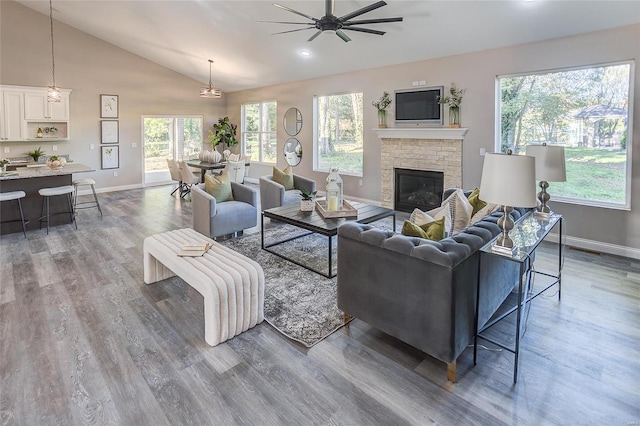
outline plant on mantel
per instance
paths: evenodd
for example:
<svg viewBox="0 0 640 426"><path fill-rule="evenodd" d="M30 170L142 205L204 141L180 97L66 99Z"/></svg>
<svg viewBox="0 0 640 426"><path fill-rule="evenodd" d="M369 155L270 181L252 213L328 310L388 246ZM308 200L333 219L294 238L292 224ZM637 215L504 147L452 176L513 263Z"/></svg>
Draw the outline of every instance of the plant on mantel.
<svg viewBox="0 0 640 426"><path fill-rule="evenodd" d="M463 95L466 89L457 89L455 82L452 82L449 91L449 95L439 98L439 103L449 105L449 128L460 128L460 104L461 104Z"/></svg>
<svg viewBox="0 0 640 426"><path fill-rule="evenodd" d="M372 105L376 107L378 111L378 128L386 128L386 111L392 102L392 101L388 92L384 90L382 97L376 102L372 102Z"/></svg>

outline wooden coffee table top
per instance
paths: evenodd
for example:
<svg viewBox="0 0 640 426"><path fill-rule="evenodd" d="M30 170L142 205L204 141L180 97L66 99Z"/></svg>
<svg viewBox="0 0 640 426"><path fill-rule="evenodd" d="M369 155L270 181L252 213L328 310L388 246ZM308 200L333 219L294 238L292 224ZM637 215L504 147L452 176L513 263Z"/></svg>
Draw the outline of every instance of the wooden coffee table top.
<svg viewBox="0 0 640 426"><path fill-rule="evenodd" d="M325 218L314 209L313 211L301 211L298 203L286 206L277 207L269 209L263 211L263 217L278 220L287 223L327 236L336 236L338 227L348 221L355 221L366 224L391 216L395 217L395 211L391 209L381 207L353 201L348 201L358 212L357 217L345 218Z"/></svg>

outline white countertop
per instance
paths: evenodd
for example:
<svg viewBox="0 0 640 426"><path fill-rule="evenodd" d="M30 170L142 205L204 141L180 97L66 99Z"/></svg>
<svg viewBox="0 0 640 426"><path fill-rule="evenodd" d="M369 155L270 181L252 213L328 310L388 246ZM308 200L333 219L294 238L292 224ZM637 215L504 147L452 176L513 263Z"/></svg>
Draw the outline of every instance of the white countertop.
<svg viewBox="0 0 640 426"><path fill-rule="evenodd" d="M77 173L94 172L95 170L86 165L78 164L71 164L67 163L64 167L56 169L51 169L47 166L41 167L19 167L14 171L8 171L4 176L0 176L0 181L30 178L35 178L51 176L56 176L67 175Z"/></svg>

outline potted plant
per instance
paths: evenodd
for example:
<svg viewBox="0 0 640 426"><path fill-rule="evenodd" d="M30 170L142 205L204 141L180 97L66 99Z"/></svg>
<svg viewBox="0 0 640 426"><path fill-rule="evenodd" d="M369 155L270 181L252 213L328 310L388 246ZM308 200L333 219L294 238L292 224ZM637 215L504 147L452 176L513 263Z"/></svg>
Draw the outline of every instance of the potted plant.
<svg viewBox="0 0 640 426"><path fill-rule="evenodd" d="M385 91L380 99L376 102L372 102L372 105L378 109L378 128L386 128L386 111L392 102L389 93Z"/></svg>
<svg viewBox="0 0 640 426"><path fill-rule="evenodd" d="M464 93L466 89L458 89L453 81L449 90L449 95L440 98L439 101L440 104L449 104L449 128L460 128L460 106L462 99Z"/></svg>
<svg viewBox="0 0 640 426"><path fill-rule="evenodd" d="M55 169L62 168L66 163L66 159L63 157L59 157L54 155L49 158L46 163L48 167L55 170Z"/></svg>
<svg viewBox="0 0 640 426"><path fill-rule="evenodd" d="M39 148L32 151L27 152L26 155L30 156L34 161L35 162L37 163L40 157L44 155L46 153L42 150L41 149L41 145Z"/></svg>
<svg viewBox="0 0 640 426"><path fill-rule="evenodd" d="M303 187L300 191L301 200L300 205L300 211L313 211L315 206L314 199L315 195L317 191L311 192L304 188Z"/></svg>
<svg viewBox="0 0 640 426"><path fill-rule="evenodd" d="M237 125L231 123L229 117L219 118L218 123L214 124L209 132L209 138L208 143L214 148L220 144L222 144L222 148L225 149L225 147L230 148L234 146L238 143L236 136Z"/></svg>

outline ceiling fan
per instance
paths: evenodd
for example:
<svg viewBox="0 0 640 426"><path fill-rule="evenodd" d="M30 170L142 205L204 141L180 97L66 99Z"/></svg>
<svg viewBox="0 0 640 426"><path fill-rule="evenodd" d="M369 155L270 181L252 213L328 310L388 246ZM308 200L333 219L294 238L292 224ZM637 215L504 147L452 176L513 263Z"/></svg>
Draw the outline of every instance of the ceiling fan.
<svg viewBox="0 0 640 426"><path fill-rule="evenodd" d="M314 22L293 22L271 21L259 21L264 22L307 26L306 28L302 28L274 33L275 34L281 34L317 28L317 32L312 35L307 41L312 41L325 31L334 33L347 43L351 40L344 31L353 31L379 35L384 35L386 32L355 26L362 25L395 22L403 22L403 17L357 20L350 20L388 4L384 1L379 1L370 5L357 10L340 17L334 15L335 0L325 0L325 16L319 19L279 4L272 4L277 7L309 19Z"/></svg>

